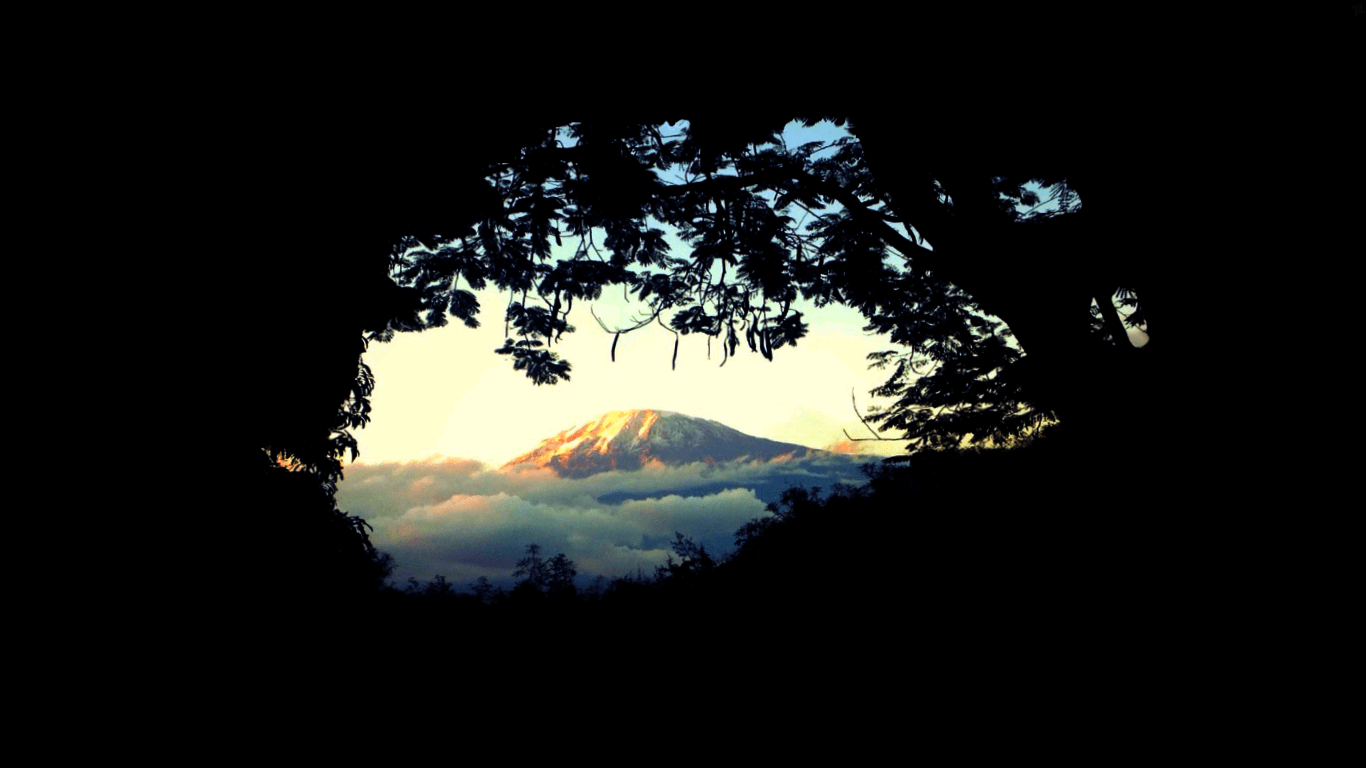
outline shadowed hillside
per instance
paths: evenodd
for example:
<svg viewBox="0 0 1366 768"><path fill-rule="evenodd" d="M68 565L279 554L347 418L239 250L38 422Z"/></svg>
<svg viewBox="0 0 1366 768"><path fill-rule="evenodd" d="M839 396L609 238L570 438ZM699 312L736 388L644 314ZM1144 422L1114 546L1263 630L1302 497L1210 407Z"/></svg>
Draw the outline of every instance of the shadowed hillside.
<svg viewBox="0 0 1366 768"><path fill-rule="evenodd" d="M755 519L736 531L736 552L718 559L679 533L670 562L653 573L624 574L595 582L560 578L557 588L536 576L523 579L513 591L463 592L450 585L414 584L389 593L390 618L436 627L477 627L511 635L543 623L554 624L589 644L623 636L712 637L712 642L799 633L887 639L909 631L923 642L990 644L1007 635L1020 647L1073 631L1091 633L1132 620L1145 609L1134 601L1137 574L1126 571L1128 544L1096 537L1103 524L1082 504L1086 488L1069 477L1055 441L1040 439L1027 448L1010 451L919 454L906 466L870 465L867 485L788 489L765 517Z"/></svg>

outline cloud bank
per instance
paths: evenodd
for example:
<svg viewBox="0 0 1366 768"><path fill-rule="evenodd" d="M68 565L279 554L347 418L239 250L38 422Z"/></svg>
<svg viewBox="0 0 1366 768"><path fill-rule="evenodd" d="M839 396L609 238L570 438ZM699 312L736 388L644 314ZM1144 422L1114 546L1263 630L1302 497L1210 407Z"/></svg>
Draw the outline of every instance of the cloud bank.
<svg viewBox="0 0 1366 768"><path fill-rule="evenodd" d="M672 553L669 546L678 530L718 555L732 551L735 531L747 521L768 514L764 507L790 485L829 487L836 482L859 483L863 479L856 460L842 455L801 461L647 468L630 472L606 472L580 479L561 479L549 469L530 468L493 469L471 459L434 457L418 462L351 465L336 495L340 509L366 519L373 527L372 542L397 560L393 580L403 584L410 576L426 582L440 573L462 588L481 575L506 588L512 585L511 573L530 542L539 543L544 559L561 552L576 563L581 587L600 574L609 578L641 572L648 576Z"/></svg>

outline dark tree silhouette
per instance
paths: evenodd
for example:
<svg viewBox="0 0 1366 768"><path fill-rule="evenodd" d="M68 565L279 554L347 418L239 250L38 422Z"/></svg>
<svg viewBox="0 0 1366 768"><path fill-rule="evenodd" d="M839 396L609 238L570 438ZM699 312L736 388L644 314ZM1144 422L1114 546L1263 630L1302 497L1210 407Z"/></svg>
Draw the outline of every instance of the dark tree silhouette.
<svg viewBox="0 0 1366 768"><path fill-rule="evenodd" d="M510 293L503 353L539 385L567 378L571 366L550 349L567 332L574 305L598 297L605 286L623 284L649 308L644 319L612 331L616 337L654 321L679 334L702 333L719 340L722 363L743 346L768 358L803 337L808 327L791 303L798 297L857 306L875 328L904 346L873 361L893 368L888 383L877 391L897 400L872 420L915 445L952 448L967 433L978 439L1020 436L1055 418L1072 434L1083 476L1102 475L1111 484L1118 469L1097 450L1124 423L1127 450L1156 467L1164 440L1147 428L1171 403L1162 376L1185 340L1170 290L1180 280L1158 255L1123 234L1145 226L1139 191L1128 181L1139 158L1087 157L1093 146L1023 165L966 141L927 131L912 141L897 119L873 115L825 118L851 134L833 145L785 146L779 133L791 118L777 116L645 123L574 122L560 131L547 121L530 142L480 169L480 212L398 255L396 278L422 294L422 327L444 325L448 316L475 323L474 290L491 284ZM1050 215L1017 215L1016 204L1040 204L1040 194L1056 196L1063 205ZM662 238L665 226L674 226L691 250L672 254ZM1153 341L1139 349L1129 343L1126 324L1145 327ZM575 248L567 260L551 257L551 243ZM1021 166L1034 172L1001 177Z"/></svg>
<svg viewBox="0 0 1366 768"><path fill-rule="evenodd" d="M481 603L488 603L494 593L494 588L486 576L480 576L475 582L471 583L471 591Z"/></svg>
<svg viewBox="0 0 1366 768"><path fill-rule="evenodd" d="M834 146L784 147L779 134L789 117L733 117L627 123L481 119L451 136L452 151L430 158L437 182L408 189L377 173L357 180L380 191L340 205L357 183L300 207L299 196L262 198L261 207L293 213L226 238L212 248L250 310L242 314L252 385L226 387L219 402L232 403L234 418L221 443L236 501L262 524L280 509L263 479L271 457L293 464L330 497L353 429L366 421L370 382L359 358L366 343L456 320L478 323L473 290L493 284L513 297L503 316L509 339L499 351L537 383L551 384L570 375L570 364L549 350L571 327L568 315L607 286L623 284L650 308L647 321L718 339L723 362L743 347L770 358L805 335L807 325L792 303L798 296L850 304L911 351L883 357L894 370L886 389L899 403L873 420L930 446L951 444L954 434L1021 435L1052 415L1068 437L1068 507L1102 511L1118 488L1138 507L1157 499L1150 480L1173 475L1183 456L1165 432L1163 414L1177 412L1189 392L1176 385L1195 359L1195 324L1175 292L1184 274L1138 235L1152 223L1136 179L1165 174L1156 144L1096 152L1097 141L1068 140L1072 151L1024 153L988 132L873 114L829 118L852 134ZM1032 203L1038 186L1075 199L1068 213L1049 217L1016 217L1013 202ZM1141 349L1128 344L1116 296L1153 339ZM663 225L676 227L691 251L670 254L662 237ZM1119 465L1120 455L1140 458L1147 476L1136 484ZM211 562L231 569L239 553L223 546ZM370 233L354 232L365 213L382 222ZM552 258L550 242L575 247L569 259Z"/></svg>
<svg viewBox="0 0 1366 768"><path fill-rule="evenodd" d="M699 546L689 537L680 532L675 532L675 541L670 544L673 553L679 557L679 562L674 562L673 557L669 556L666 564L656 568L656 573L661 577L688 584L694 583L702 576L711 572L716 567L716 562L706 551L704 546Z"/></svg>
<svg viewBox="0 0 1366 768"><path fill-rule="evenodd" d="M575 595L577 591L574 580L577 574L577 570L573 561L569 560L564 553L559 553L544 564L544 568L547 588L551 594Z"/></svg>
<svg viewBox="0 0 1366 768"><path fill-rule="evenodd" d="M238 374L214 380L225 388L216 395L228 414L214 441L219 460L214 469L226 473L210 495L212 502L265 540L246 542L221 527L218 516L186 516L177 523L190 529L181 566L207 574L211 584L244 602L243 610L276 602L285 613L297 598L289 593L306 583L318 598L349 600L378 591L394 564L370 544L366 522L336 509L335 490L342 477L342 459L358 453L352 431L368 423L373 377L361 359L365 331L386 328L416 306L415 292L398 287L385 277L393 242L387 237L319 238L349 270L321 270L309 259L270 259L270 267L255 264L260 243L245 244L239 236L224 239L243 251L223 253L225 282L236 291L233 300L249 304L255 314L233 330L250 338L214 341L221 348L243 347L242 359L222 356Z"/></svg>
<svg viewBox="0 0 1366 768"><path fill-rule="evenodd" d="M529 584L535 591L540 592L548 581L547 564L539 556L540 546L532 542L526 547L527 557L519 560L512 576L523 580L517 585Z"/></svg>

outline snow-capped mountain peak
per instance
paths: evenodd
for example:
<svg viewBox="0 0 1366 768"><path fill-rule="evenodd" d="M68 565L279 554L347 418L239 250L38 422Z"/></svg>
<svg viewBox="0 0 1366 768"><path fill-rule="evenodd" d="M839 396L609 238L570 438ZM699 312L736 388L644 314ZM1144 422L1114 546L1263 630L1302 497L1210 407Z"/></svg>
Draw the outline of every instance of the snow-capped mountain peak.
<svg viewBox="0 0 1366 768"><path fill-rule="evenodd" d="M824 452L799 445L750 436L716 422L668 411L642 409L607 413L581 426L567 430L545 440L535 449L510 461L506 466L527 465L551 468L563 477L582 477L610 470L634 470L649 466L676 466L695 462L716 463L734 461L777 461L814 456Z"/></svg>

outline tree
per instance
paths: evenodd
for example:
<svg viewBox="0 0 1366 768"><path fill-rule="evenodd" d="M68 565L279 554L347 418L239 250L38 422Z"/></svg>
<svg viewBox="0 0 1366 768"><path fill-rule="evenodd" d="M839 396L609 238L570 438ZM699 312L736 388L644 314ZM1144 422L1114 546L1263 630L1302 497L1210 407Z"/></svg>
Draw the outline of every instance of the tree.
<svg viewBox="0 0 1366 768"><path fill-rule="evenodd" d="M453 585L448 581L444 575L438 574L433 580L426 585L423 591L423 595L430 598L445 600L453 599L457 594Z"/></svg>
<svg viewBox="0 0 1366 768"><path fill-rule="evenodd" d="M490 602L494 589L486 576L480 576L476 581L471 583L470 587L472 592L478 601L486 604Z"/></svg>
<svg viewBox="0 0 1366 768"><path fill-rule="evenodd" d="M624 285L651 308L644 321L719 339L723 361L742 346L770 358L806 333L795 297L852 304L911 351L881 358L894 369L885 393L898 397L898 406L873 419L933 446L958 433L1017 435L1054 416L1070 439L1078 475L1095 477L1077 496L1097 509L1109 501L1095 492L1133 486L1112 456L1137 455L1158 476L1177 462L1156 418L1182 406L1182 378L1194 359L1195 325L1173 292L1183 274L1136 234L1152 220L1141 207L1146 192L1137 182L1163 147L1133 144L1122 134L1076 144L1074 152L1010 157L1021 146L988 131L963 131L947 122L869 114L830 118L852 134L834 146L784 146L779 133L787 116L623 123L485 119L450 142L460 150L432 159L440 180L405 193L401 184L375 185L391 203L381 207L372 196L347 208L336 195L313 208L328 215L257 227L221 251L226 264L263 243L273 244L243 284L270 274L271 292L252 309L305 306L288 314L289 332L311 327L304 339L269 333L254 342L272 381L267 393L250 393L240 410L248 419L233 434L239 468L281 445L331 483L330 456L347 447L332 430L355 382L362 331L371 341L456 320L478 323L472 290L492 283L513 297L504 315L508 341L498 350L537 383L552 384L571 375L570 365L550 350L570 326L572 307L599 296L605 286ZM283 236L306 221L311 231L336 232L290 274L278 275ZM1080 201L1069 214L1017 219L1003 195L1026 204L1041 184ZM1154 340L1140 349L1125 344L1117 295ZM351 233L360 214L385 209L386 230L359 240ZM676 227L692 250L679 256L665 249L662 227ZM554 259L550 242L575 244L572 258ZM384 279L375 259L391 269L402 289ZM1103 135L1099 122L1077 126L1080 132ZM352 272L344 253L369 266ZM1095 333L1091 306L1099 311L1103 332ZM312 405L290 399L306 392Z"/></svg>
<svg viewBox="0 0 1366 768"><path fill-rule="evenodd" d="M533 543L526 547L527 557L519 560L512 577L524 579L516 586L520 587L524 584L530 584L537 592L541 591L547 581L547 572L546 563L539 558L540 545Z"/></svg>
<svg viewBox="0 0 1366 768"><path fill-rule="evenodd" d="M676 532L675 541L671 543L671 549L681 559L675 564L671 555L665 566L657 566L657 573L663 578L671 579L675 583L694 583L699 576L711 572L716 566L716 562L705 550L704 544L700 546L681 532Z"/></svg>
<svg viewBox="0 0 1366 768"><path fill-rule="evenodd" d="M209 301L212 293L197 293L197 307L217 306L226 310L224 322L192 347L212 389L180 415L196 432L167 443L175 456L212 470L199 483L195 503L207 502L207 511L170 510L161 524L176 529L176 540L164 549L184 562L164 567L210 574L214 598L194 598L218 611L230 606L252 616L263 610L262 588L271 591L291 611L300 583L313 585L309 591L339 599L377 592L393 568L392 560L372 547L365 521L337 509L334 496L344 457L359 453L352 432L368 423L374 378L362 359L367 331L382 329L416 311L416 292L397 287L386 275L393 241L390 237L318 232L309 241L292 234L287 222L272 226L259 221L239 227L171 229L166 236L182 243L202 242L195 255L214 270L200 282L222 291L219 301ZM325 269L312 257L291 258L276 248L326 251L346 269Z"/></svg>
<svg viewBox="0 0 1366 768"><path fill-rule="evenodd" d="M577 570L573 561L569 560L564 553L559 553L545 563L545 583L550 594L555 595L574 596L577 592L574 580L577 574Z"/></svg>
<svg viewBox="0 0 1366 768"><path fill-rule="evenodd" d="M1165 322L1164 278L1152 258L1132 259L1114 236L1134 196L1109 179L1074 157L1039 165L1035 173L1000 177L991 160L967 157L958 143L934 135L908 142L898 121L870 115L825 118L852 134L830 145L786 146L780 133L788 118L677 121L640 124L581 122L559 129L549 123L534 140L483 168L480 214L451 221L444 234L411 237L394 261L396 279L422 294L422 328L443 325L448 315L473 324L479 308L471 291L491 284L510 293L503 353L539 385L568 378L572 367L550 349L571 327L573 305L597 298L606 285L624 285L650 308L645 319L612 331L615 338L654 321L679 334L700 333L719 339L723 362L743 345L769 358L808 330L793 302L797 297L853 305L904 348L873 360L894 370L880 393L898 400L873 420L925 446L952 447L965 434L1002 439L1027 433L1056 418L1082 443L1100 440L1116 422L1131 422L1161 406L1115 395L1106 381L1145 387L1153 346L1131 346L1114 297L1130 304L1129 325ZM1040 187L1069 205L1050 215L1018 215L1015 204L1038 203ZM692 250L671 254L663 238L665 226L674 227ZM576 244L572 258L555 259L550 246L567 242ZM1094 258L1101 248L1119 252L1116 258ZM1093 324L1092 307L1099 309L1102 332Z"/></svg>

